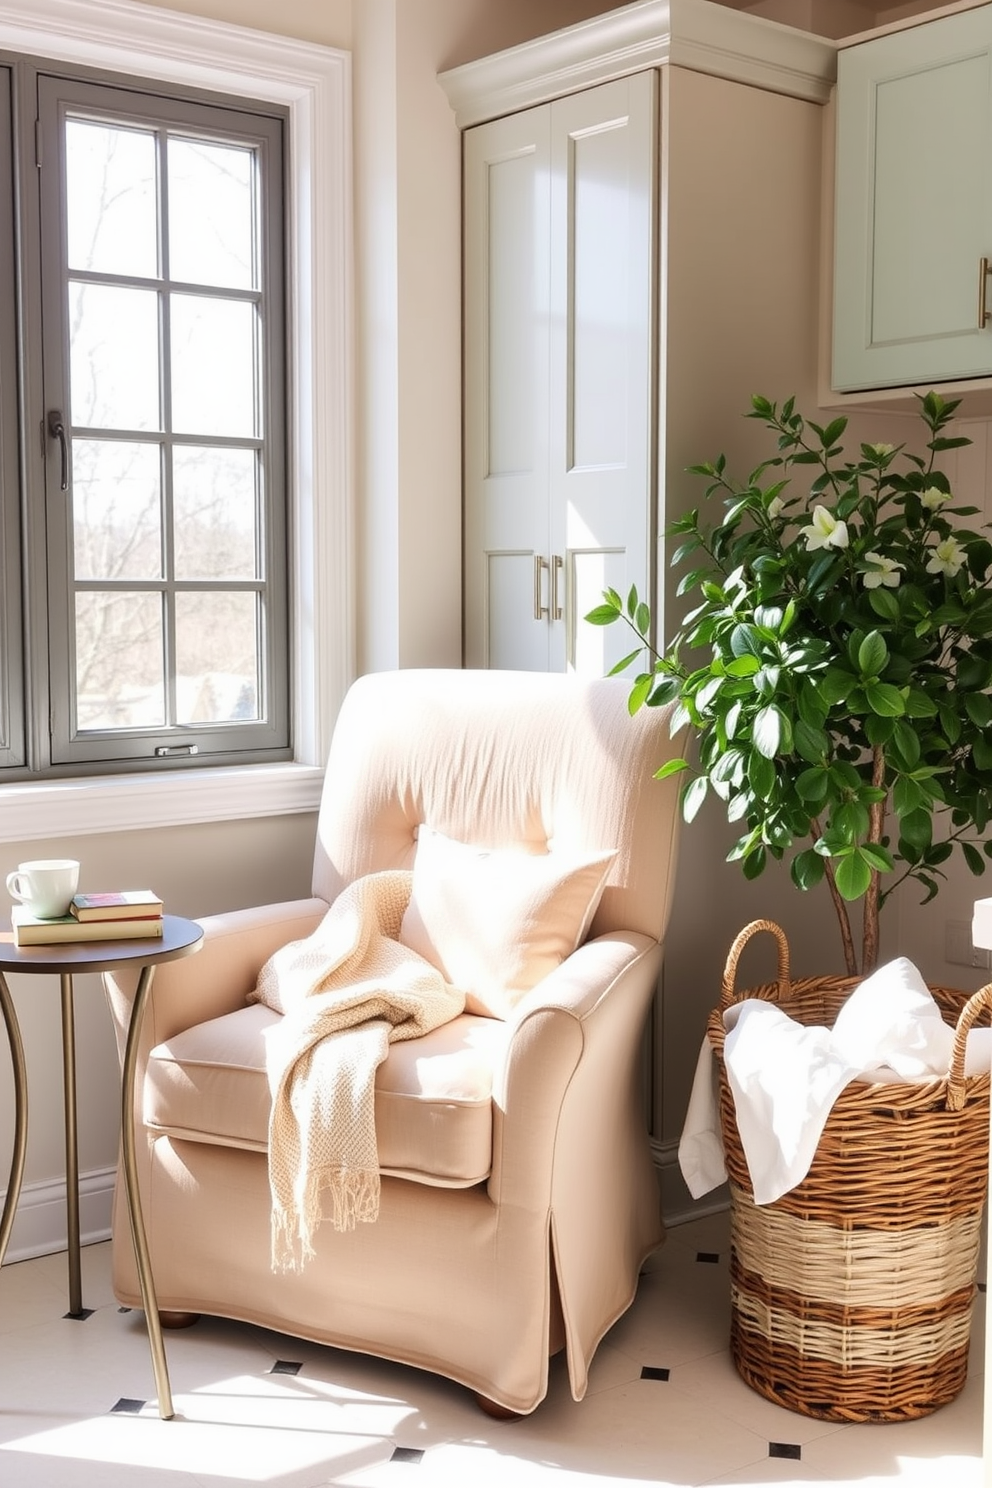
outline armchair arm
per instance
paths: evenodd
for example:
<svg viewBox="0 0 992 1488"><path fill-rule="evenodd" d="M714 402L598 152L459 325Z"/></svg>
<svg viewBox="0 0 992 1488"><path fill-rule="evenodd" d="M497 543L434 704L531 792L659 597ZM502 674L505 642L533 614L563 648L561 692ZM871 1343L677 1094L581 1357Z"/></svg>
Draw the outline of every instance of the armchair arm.
<svg viewBox="0 0 992 1488"><path fill-rule="evenodd" d="M161 965L156 970L142 1031L139 1061L142 1065L148 1050L178 1032L243 1006L265 961L282 945L311 934L329 907L323 900L314 898L257 907L200 918L204 933L201 950L194 956ZM121 1059L131 1006L137 985L136 971L104 972L104 985L112 1013Z"/></svg>
<svg viewBox="0 0 992 1488"><path fill-rule="evenodd" d="M561 1145L561 1115L566 1096L582 1065L581 1087L584 1091L591 1081L602 1080L605 1088L587 1090L594 1109L621 1099L626 1111L629 1101L624 1090L639 1051L644 1018L657 978L661 947L651 937L633 932L613 932L587 942L533 989L518 1006L502 1069L494 1072L493 1160L488 1192L495 1203L548 1206L557 1146ZM609 1038L604 1040L599 1031L609 1029ZM611 1014L607 1005L618 1004Z"/></svg>

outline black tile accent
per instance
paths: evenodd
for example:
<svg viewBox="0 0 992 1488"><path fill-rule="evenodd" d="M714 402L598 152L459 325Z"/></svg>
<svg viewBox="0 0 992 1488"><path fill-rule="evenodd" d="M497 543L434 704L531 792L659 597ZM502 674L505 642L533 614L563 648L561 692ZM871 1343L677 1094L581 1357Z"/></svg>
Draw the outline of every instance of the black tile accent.
<svg viewBox="0 0 992 1488"><path fill-rule="evenodd" d="M981 1293L987 1293L987 1282L977 1282L977 1290Z"/></svg>
<svg viewBox="0 0 992 1488"><path fill-rule="evenodd" d="M129 1314L133 1309L127 1306L119 1306L116 1311L120 1314Z"/></svg>
<svg viewBox="0 0 992 1488"><path fill-rule="evenodd" d="M273 1374L296 1375L301 1371L302 1363L293 1361L276 1360L269 1372Z"/></svg>
<svg viewBox="0 0 992 1488"><path fill-rule="evenodd" d="M419 1464L422 1460L424 1456L424 1450L406 1447L395 1447L389 1460L395 1462L402 1462Z"/></svg>
<svg viewBox="0 0 992 1488"><path fill-rule="evenodd" d="M640 1378L645 1379L664 1381L668 1381L670 1377L670 1370L664 1367L650 1366L642 1367Z"/></svg>
<svg viewBox="0 0 992 1488"><path fill-rule="evenodd" d="M801 1460L802 1452L801 1445L791 1443L769 1442L769 1458Z"/></svg>
<svg viewBox="0 0 992 1488"><path fill-rule="evenodd" d="M720 1253L704 1252L698 1252L696 1257L697 1263L715 1264L719 1264L720 1260Z"/></svg>
<svg viewBox="0 0 992 1488"><path fill-rule="evenodd" d="M83 1308L77 1312L68 1312L62 1316L69 1320L86 1321L93 1313L93 1309Z"/></svg>
<svg viewBox="0 0 992 1488"><path fill-rule="evenodd" d="M134 1414L139 1414L147 1401L123 1397L117 1401L115 1405L111 1408L111 1413Z"/></svg>

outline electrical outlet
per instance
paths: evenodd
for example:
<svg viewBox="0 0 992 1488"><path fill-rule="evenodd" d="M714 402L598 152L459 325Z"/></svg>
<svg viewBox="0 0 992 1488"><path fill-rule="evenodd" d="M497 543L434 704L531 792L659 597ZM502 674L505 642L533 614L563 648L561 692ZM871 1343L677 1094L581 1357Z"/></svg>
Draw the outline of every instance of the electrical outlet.
<svg viewBox="0 0 992 1488"><path fill-rule="evenodd" d="M972 942L970 922L950 920L945 923L945 960L950 964L966 966L986 970L992 967L989 949L975 947Z"/></svg>

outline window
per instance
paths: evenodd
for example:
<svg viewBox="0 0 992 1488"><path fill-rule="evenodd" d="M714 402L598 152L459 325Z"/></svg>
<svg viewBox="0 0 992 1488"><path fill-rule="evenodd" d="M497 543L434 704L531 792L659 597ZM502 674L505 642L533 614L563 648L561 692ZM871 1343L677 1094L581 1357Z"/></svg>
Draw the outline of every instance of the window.
<svg viewBox="0 0 992 1488"><path fill-rule="evenodd" d="M37 455L26 431L19 487L4 479L4 506L22 492L25 607L19 645L17 613L9 606L3 655L8 764L26 774L266 759L289 757L283 171L283 111L138 91L19 62L7 70L15 92L37 106L30 158L17 161L21 323L26 353L17 375L24 431L41 430ZM32 706L20 707L14 662L24 655ZM9 398L4 405L4 448L17 447ZM14 519L8 512L7 567L15 568Z"/></svg>
<svg viewBox="0 0 992 1488"><path fill-rule="evenodd" d="M135 77L278 104L288 110L288 234L289 456L292 760L237 768L158 770L55 778L52 773L0 782L0 839L19 842L74 833L106 832L314 810L317 804L333 719L355 668L352 587L353 503L350 321L351 303L350 63L346 52L124 0L108 9L102 0L72 0L68 25L65 0L23 0L0 15L0 49L113 72L119 81ZM7 586L0 588L0 610L10 601ZM0 314L0 343L7 318Z"/></svg>

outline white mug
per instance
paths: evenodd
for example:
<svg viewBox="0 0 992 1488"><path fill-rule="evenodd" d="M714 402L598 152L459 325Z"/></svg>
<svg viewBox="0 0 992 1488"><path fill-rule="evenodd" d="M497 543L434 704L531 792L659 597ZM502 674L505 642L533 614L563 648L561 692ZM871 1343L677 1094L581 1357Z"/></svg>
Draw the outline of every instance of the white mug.
<svg viewBox="0 0 992 1488"><path fill-rule="evenodd" d="M67 915L78 886L80 865L78 861L65 859L27 861L19 864L16 870L7 876L6 886L11 897L23 903L29 912L40 918L52 919Z"/></svg>

